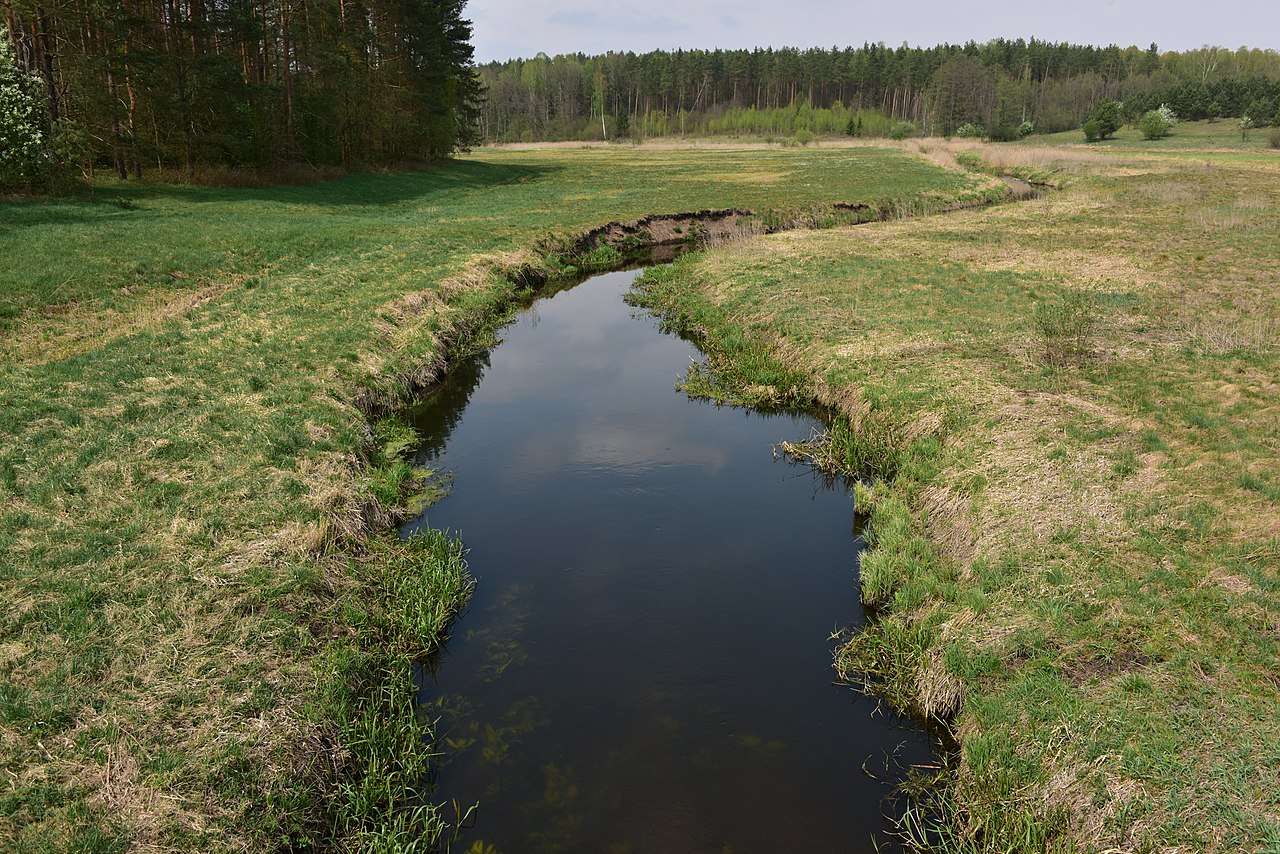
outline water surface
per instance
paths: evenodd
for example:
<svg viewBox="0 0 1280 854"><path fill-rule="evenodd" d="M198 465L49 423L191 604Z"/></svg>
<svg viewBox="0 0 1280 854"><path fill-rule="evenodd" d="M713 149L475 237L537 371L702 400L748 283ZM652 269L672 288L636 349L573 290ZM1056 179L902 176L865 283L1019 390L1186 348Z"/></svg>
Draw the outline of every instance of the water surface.
<svg viewBox="0 0 1280 854"><path fill-rule="evenodd" d="M444 651L424 675L420 701L439 717L448 755L438 779L438 796L481 805L460 849L480 840L503 852L855 852L876 850L872 838L886 827L887 797L906 766L930 758L928 737L847 687L833 684L831 633L863 620L856 585L858 537L850 492L805 467L774 457L775 442L808 436L817 423L804 416L758 414L689 399L672 387L699 352L622 299L636 272L602 275L537 301L508 329L496 349L460 365L412 414L425 442L420 461L455 475L450 495L405 529L427 524L462 534L479 586Z"/></svg>

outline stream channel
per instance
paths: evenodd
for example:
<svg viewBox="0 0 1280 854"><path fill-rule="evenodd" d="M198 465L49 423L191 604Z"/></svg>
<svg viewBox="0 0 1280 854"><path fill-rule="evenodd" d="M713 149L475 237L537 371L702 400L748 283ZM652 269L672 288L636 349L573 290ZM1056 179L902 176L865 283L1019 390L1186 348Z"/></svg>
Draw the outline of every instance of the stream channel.
<svg viewBox="0 0 1280 854"><path fill-rule="evenodd" d="M462 361L408 413L423 441L417 463L453 475L450 494L402 528L406 536L425 524L461 535L479 586L444 648L420 673L419 703L438 723L443 758L436 782L436 800L478 805L453 850L495 852L868 852L895 848L885 834L898 803L892 793L911 765L931 762L933 744L924 729L834 679L832 633L863 624L856 574L862 540L849 486L774 453L779 440L807 438L821 422L805 414L766 414L690 399L673 385L700 354L692 344L662 330L656 318L623 302L639 271L597 275L571 287L548 290L518 315L492 350Z"/></svg>

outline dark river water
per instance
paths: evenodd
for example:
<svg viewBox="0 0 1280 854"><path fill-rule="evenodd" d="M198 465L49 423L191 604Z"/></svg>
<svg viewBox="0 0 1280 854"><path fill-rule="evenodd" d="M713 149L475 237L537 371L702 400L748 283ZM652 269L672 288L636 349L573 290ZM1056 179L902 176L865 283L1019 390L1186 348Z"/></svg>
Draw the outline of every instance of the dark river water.
<svg viewBox="0 0 1280 854"><path fill-rule="evenodd" d="M637 272L598 276L533 303L503 334L499 347L461 365L411 413L426 442L419 461L454 475L452 492L404 530L427 524L461 534L479 587L443 652L423 675L420 701L439 722L447 753L437 781L437 799L480 805L456 850L520 852L853 852L892 848L883 836L893 787L910 764L930 761L931 745L924 733L848 687L834 684L831 632L863 622L855 577L860 541L849 489L773 454L775 442L808 436L817 423L808 417L758 414L689 399L673 387L698 351L622 300Z"/></svg>

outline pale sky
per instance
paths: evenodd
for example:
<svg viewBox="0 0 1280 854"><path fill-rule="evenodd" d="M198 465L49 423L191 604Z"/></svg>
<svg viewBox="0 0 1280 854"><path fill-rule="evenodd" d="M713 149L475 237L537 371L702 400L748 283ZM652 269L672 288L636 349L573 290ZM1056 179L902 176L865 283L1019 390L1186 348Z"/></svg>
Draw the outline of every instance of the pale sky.
<svg viewBox="0 0 1280 854"><path fill-rule="evenodd" d="M922 45L1004 37L1035 37L1055 41L1146 46L1155 40L1163 49L1187 49L1209 44L1235 48L1243 45L1280 49L1280 0L913 0L769 0L597 0L470 0L464 13L474 21L477 61L582 51L590 54L616 50L775 46L858 46L865 42Z"/></svg>

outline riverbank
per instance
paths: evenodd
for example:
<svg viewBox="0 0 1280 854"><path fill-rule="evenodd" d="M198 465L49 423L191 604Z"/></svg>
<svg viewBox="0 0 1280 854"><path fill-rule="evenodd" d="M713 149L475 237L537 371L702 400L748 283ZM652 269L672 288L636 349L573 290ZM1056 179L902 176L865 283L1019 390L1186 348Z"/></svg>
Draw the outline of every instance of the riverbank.
<svg viewBox="0 0 1280 854"><path fill-rule="evenodd" d="M698 339L713 357L688 378L691 392L749 402L816 400L837 415L824 441L792 449L826 466L867 476L859 507L870 514L870 552L861 561L861 594L881 617L842 648L838 666L896 703L945 723L958 741L956 757L903 832L960 850L1258 850L1278 837L1280 656L1279 410L1280 294L1276 287L1280 162L1267 154L1173 155L1154 148L1118 156L963 146L1007 167L1011 159L1059 176L1065 189L1035 201L934 219L762 237L687 258L645 277L640 298Z"/></svg>
<svg viewBox="0 0 1280 854"><path fill-rule="evenodd" d="M0 205L0 256L20 260L0 271L0 398L3 600L3 763L9 776L0 834L12 847L235 849L336 843L357 846L436 833L453 816L437 814L420 786L432 736L408 705L409 660L433 647L470 586L457 546L441 538L402 543L386 530L414 473L403 461L404 436L375 418L436 378L448 352L482 334L510 306L512 287L548 275L572 236L611 221L633 221L653 213L748 208L772 223L832 213L835 201L857 206L944 204L990 191L988 185L893 150L852 151L576 152L481 153L426 173L357 176L310 186L236 189L104 184L96 200Z"/></svg>

